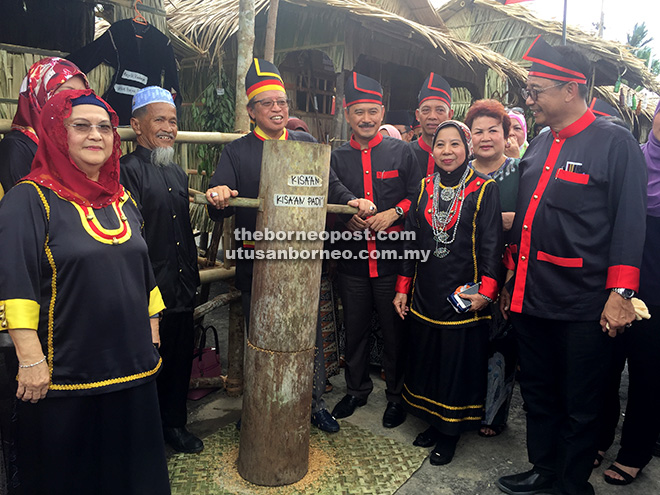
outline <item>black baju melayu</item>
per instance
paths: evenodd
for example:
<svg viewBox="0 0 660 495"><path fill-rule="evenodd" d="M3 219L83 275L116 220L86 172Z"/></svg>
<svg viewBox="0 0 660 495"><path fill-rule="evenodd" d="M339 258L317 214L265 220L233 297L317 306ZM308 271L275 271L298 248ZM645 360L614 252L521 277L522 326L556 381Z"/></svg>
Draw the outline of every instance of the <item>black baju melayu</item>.
<svg viewBox="0 0 660 495"><path fill-rule="evenodd" d="M592 490L588 482L596 452L598 417L602 409L604 386L610 369L614 341L603 332L599 320L612 288L618 287L637 290L644 243L646 204L646 169L643 156L631 133L612 123L595 117L589 109L579 119L557 133L552 131L540 135L532 141L520 164L519 191L511 243L504 254L507 267L515 270L511 295L511 317L517 333L521 368L520 382L522 395L528 407L527 421L528 453L536 471L546 476L557 477L561 491L568 493L587 493Z"/></svg>
<svg viewBox="0 0 660 495"><path fill-rule="evenodd" d="M164 427L184 427L187 419L186 403L194 344L193 319L194 299L199 280L197 261L197 251L190 224L188 192L188 179L186 174L178 165L158 166L151 164L151 151L139 145L134 152L121 158L121 170L120 181L133 196L137 202L144 221L144 235L149 251L149 256L159 288L166 306L159 328L161 340L160 353L163 359L163 368L157 380L160 409Z"/></svg>
<svg viewBox="0 0 660 495"><path fill-rule="evenodd" d="M423 140L421 136L416 140L409 144L417 160L422 177L425 177L433 174L435 170L435 161L432 154L432 150Z"/></svg>
<svg viewBox="0 0 660 495"><path fill-rule="evenodd" d="M345 374L348 394L365 399L373 389L373 384L369 376L369 354L368 341L371 317L374 306L378 314L384 341L383 367L386 379L386 397L389 402L400 403L403 383L403 361L405 354L402 322L395 313L392 302L403 243L400 239L390 238L380 239L370 230L370 238L338 242L332 248L351 253L353 259L341 258L338 263L341 296L344 309L346 331ZM332 152L331 166L339 179L354 195L374 201L380 213L398 206L407 214L416 192L416 186L421 178L416 161L407 143L393 138L383 137L378 132L364 151L354 139ZM400 218L384 232L395 236L403 230L404 218ZM384 251L396 252L397 258L384 259L378 255Z"/></svg>
<svg viewBox="0 0 660 495"><path fill-rule="evenodd" d="M407 340L408 351L403 397L407 407L413 414L425 420L443 434L454 436L466 430L478 428L483 417L484 399L486 392L489 308L478 312L457 313L446 299L456 288L465 284L482 282L479 292L492 299L497 298L501 253L502 224L498 189L494 180L468 169L465 181L464 199L457 201L445 231L454 241L446 245L449 251L445 257L438 257L433 254L437 247L432 226L434 176L423 179L415 202L406 221L406 230L415 233L414 239L405 241L405 249L429 252L428 261L404 260L395 292L409 294L411 290L409 317L412 319ZM440 169L441 190L449 188L457 190L467 165L466 163L450 174ZM449 208L451 200L438 199L438 208L443 211Z"/></svg>

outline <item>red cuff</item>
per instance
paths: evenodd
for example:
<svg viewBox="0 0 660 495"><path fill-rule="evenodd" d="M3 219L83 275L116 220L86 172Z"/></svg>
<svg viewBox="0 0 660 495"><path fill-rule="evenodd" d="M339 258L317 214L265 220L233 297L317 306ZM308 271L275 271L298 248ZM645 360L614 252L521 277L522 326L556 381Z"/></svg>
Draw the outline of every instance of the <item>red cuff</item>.
<svg viewBox="0 0 660 495"><path fill-rule="evenodd" d="M635 267L626 265L617 265L608 267L608 274L606 284L606 289L615 288L623 288L630 289L637 292L639 288L640 269Z"/></svg>
<svg viewBox="0 0 660 495"><path fill-rule="evenodd" d="M398 293L409 294L411 289L412 283L412 277L406 277L399 274L395 287L395 292Z"/></svg>
<svg viewBox="0 0 660 495"><path fill-rule="evenodd" d="M411 206L411 201L407 199L405 199L401 201L395 206L398 206L402 208L404 212L404 215L407 215Z"/></svg>
<svg viewBox="0 0 660 495"><path fill-rule="evenodd" d="M518 251L517 245L508 245L505 249L503 257L503 263L505 267L509 270L515 270L515 263L512 255Z"/></svg>
<svg viewBox="0 0 660 495"><path fill-rule="evenodd" d="M493 300L496 300L498 295L498 284L496 280L492 278L486 276L482 276L481 281L481 286L479 290L479 293L484 295L488 297Z"/></svg>

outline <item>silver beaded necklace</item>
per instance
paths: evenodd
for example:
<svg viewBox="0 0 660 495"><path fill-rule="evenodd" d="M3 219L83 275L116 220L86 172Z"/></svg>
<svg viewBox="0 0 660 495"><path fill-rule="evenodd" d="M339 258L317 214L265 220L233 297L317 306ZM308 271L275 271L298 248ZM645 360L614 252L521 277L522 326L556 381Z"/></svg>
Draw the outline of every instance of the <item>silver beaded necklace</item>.
<svg viewBox="0 0 660 495"><path fill-rule="evenodd" d="M441 180L438 171L434 175L434 180L432 210L432 224L433 236L436 245L433 255L439 258L445 258L450 252L448 246L454 242L458 226L460 219L465 196L466 179L471 169L467 166L457 186L454 188L445 187L440 191ZM458 208L456 221L453 227L453 232L451 235L446 230L447 226L450 222L452 217L452 213L458 201L460 201ZM449 203L447 210L440 210L439 203L440 199Z"/></svg>

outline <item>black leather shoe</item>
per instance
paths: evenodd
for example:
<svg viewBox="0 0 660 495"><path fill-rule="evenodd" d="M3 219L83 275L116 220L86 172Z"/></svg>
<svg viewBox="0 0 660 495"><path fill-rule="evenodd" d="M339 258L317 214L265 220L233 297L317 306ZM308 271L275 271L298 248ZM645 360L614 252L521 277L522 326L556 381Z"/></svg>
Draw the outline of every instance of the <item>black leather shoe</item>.
<svg viewBox="0 0 660 495"><path fill-rule="evenodd" d="M191 433L184 427L164 427L163 430L165 442L178 452L185 453L197 453L202 451L204 447L202 440Z"/></svg>
<svg viewBox="0 0 660 495"><path fill-rule="evenodd" d="M406 417L406 412L404 408L403 404L391 402L388 402L387 407L383 416L382 424L386 428L394 428L400 425L405 421Z"/></svg>
<svg viewBox="0 0 660 495"><path fill-rule="evenodd" d="M429 457L430 464L436 466L449 464L453 459L457 444L460 438L460 435L447 435L438 432L438 440Z"/></svg>
<svg viewBox="0 0 660 495"><path fill-rule="evenodd" d="M502 477L497 480L496 484L500 490L511 495L531 495L543 493L552 493L556 477L552 476L548 476L538 473L533 469L526 472Z"/></svg>
<svg viewBox="0 0 660 495"><path fill-rule="evenodd" d="M340 427L338 423L335 419L329 412L327 409L321 409L311 415L311 424L323 431L330 433L334 433L339 431Z"/></svg>
<svg viewBox="0 0 660 495"><path fill-rule="evenodd" d="M418 434L413 444L413 445L426 448L432 446L437 442L439 438L439 434L438 430L431 426L426 430Z"/></svg>
<svg viewBox="0 0 660 495"><path fill-rule="evenodd" d="M364 406L367 402L366 398L363 399L347 394L340 401L334 408L332 412L332 416L338 419L345 418L351 416L354 412L356 408Z"/></svg>
<svg viewBox="0 0 660 495"><path fill-rule="evenodd" d="M454 455L454 451L448 452L438 451L434 449L431 453L429 457L430 464L437 466L449 464L453 459Z"/></svg>

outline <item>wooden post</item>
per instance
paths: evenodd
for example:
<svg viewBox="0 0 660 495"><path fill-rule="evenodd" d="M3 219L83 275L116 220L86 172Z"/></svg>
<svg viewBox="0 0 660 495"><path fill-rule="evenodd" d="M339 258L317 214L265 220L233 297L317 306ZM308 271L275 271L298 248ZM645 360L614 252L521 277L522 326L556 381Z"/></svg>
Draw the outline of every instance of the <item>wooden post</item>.
<svg viewBox="0 0 660 495"><path fill-rule="evenodd" d="M245 387L238 464L239 474L248 481L259 485L276 486L294 483L304 477L308 470L310 423L314 351L322 262L317 255L317 259L255 260L253 273L251 315L245 363ZM322 232L325 222L330 154L330 146L303 142L272 140L264 143L259 196L263 203L263 211L258 212L256 230L264 232L266 226L270 232ZM303 242L294 238L289 241L256 241L255 251L279 249L304 254L324 248L321 240Z"/></svg>
<svg viewBox="0 0 660 495"><path fill-rule="evenodd" d="M245 324L241 301L239 300L230 302L229 313L228 338L228 360L227 377L225 383L225 389L228 396L233 397L238 397L243 393L244 379L244 359L245 337Z"/></svg>
<svg viewBox="0 0 660 495"><path fill-rule="evenodd" d="M270 0L269 5L269 10L267 19L267 23L265 39L264 59L274 64L274 55L276 35L277 18L279 5L279 0Z"/></svg>
<svg viewBox="0 0 660 495"><path fill-rule="evenodd" d="M255 4L254 0L239 0L239 23L237 36L238 50L237 56L236 85L235 119L234 130L241 132L250 132L250 126L249 115L245 110L247 103L248 103L244 85L244 78L253 60L254 31L255 15Z"/></svg>

